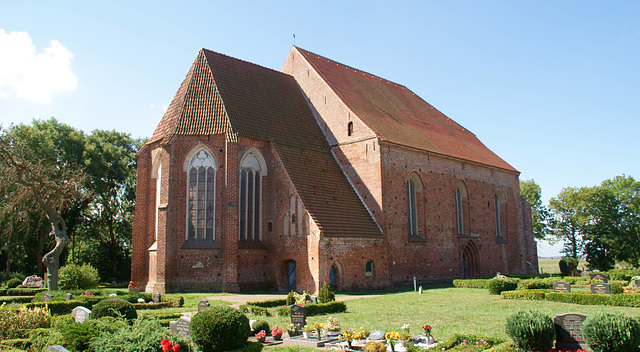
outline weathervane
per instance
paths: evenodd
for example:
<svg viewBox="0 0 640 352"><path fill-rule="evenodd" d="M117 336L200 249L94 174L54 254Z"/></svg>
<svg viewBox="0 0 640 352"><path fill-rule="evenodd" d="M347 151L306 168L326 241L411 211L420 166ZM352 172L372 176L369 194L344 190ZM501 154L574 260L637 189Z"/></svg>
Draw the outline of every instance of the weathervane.
<svg viewBox="0 0 640 352"><path fill-rule="evenodd" d="M293 33L293 44L295 47L295 40L296 36L295 38L295 33Z"/></svg>

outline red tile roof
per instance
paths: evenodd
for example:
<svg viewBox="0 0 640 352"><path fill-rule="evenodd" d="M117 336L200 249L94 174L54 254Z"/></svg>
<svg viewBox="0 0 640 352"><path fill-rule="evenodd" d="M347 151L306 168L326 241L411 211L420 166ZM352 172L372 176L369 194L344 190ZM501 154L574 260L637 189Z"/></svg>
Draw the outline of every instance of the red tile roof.
<svg viewBox="0 0 640 352"><path fill-rule="evenodd" d="M196 135L225 134L228 141L236 141L238 135L272 142L305 207L325 236L382 236L381 232L332 155L328 145L298 85L292 76L251 63L203 49L199 54L172 102L149 142L162 141L169 144L176 135Z"/></svg>
<svg viewBox="0 0 640 352"><path fill-rule="evenodd" d="M381 140L427 151L517 172L518 171L490 150L472 133L443 114L404 86L397 84L296 47L298 51L348 107L370 128L376 133Z"/></svg>

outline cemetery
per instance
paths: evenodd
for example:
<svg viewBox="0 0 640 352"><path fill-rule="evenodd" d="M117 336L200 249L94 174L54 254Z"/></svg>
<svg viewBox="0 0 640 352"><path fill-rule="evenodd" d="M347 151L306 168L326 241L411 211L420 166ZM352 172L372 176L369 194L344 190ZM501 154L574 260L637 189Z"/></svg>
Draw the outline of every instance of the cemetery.
<svg viewBox="0 0 640 352"><path fill-rule="evenodd" d="M640 341L640 327L637 320L640 315L640 278L632 271L622 276L613 273L586 273L578 277L532 275L516 277L500 275L490 279L453 280L453 285L417 287L391 290L344 302L344 294L337 297L326 284L316 295L290 292L288 297L246 302L237 308L229 307L230 303L216 299L222 293L196 293L170 294L130 293L126 289L102 288L49 291L26 279L19 284L4 282L0 291L0 351L105 351L118 350L197 351L293 351L334 350L371 352L467 351L588 351L634 351ZM230 322L236 322L238 327L232 333L219 327ZM110 349L110 343L130 348ZM624 327L629 331L616 331L612 326ZM238 332L241 342L230 341ZM221 332L223 337L210 335Z"/></svg>

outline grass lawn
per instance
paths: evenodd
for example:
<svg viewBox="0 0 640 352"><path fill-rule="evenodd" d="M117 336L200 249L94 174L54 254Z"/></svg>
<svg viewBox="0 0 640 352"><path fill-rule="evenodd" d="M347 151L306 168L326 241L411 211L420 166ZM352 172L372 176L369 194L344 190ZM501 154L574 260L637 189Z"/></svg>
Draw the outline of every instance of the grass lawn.
<svg viewBox="0 0 640 352"><path fill-rule="evenodd" d="M550 316L571 312L590 314L601 311L626 313L640 318L640 308L600 306L588 306L542 301L505 300L498 296L489 295L485 289L447 288L425 290L422 295L412 292L396 293L383 296L347 301L348 312L331 315L338 318L344 328L364 327L372 330L377 329L398 332L403 324L408 323L413 333L420 333L423 325L428 323L433 327L432 334L440 341L452 336L456 333L479 335L485 337L496 337L508 339L504 330L506 317L521 310L537 310ZM270 325L276 324L282 326L290 321L286 317L260 317L250 316L249 319L263 319L268 321ZM325 322L328 315L307 317L307 323Z"/></svg>

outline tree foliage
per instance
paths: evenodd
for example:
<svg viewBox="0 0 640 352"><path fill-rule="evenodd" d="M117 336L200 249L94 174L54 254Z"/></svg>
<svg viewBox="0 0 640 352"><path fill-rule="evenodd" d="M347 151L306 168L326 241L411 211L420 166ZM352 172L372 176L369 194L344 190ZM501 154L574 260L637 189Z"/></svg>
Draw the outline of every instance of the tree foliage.
<svg viewBox="0 0 640 352"><path fill-rule="evenodd" d="M539 240L548 239L549 229L547 222L550 216L548 208L542 204L541 193L541 187L533 180L520 181L520 193L523 198L528 201L531 206L532 225L534 237Z"/></svg>

